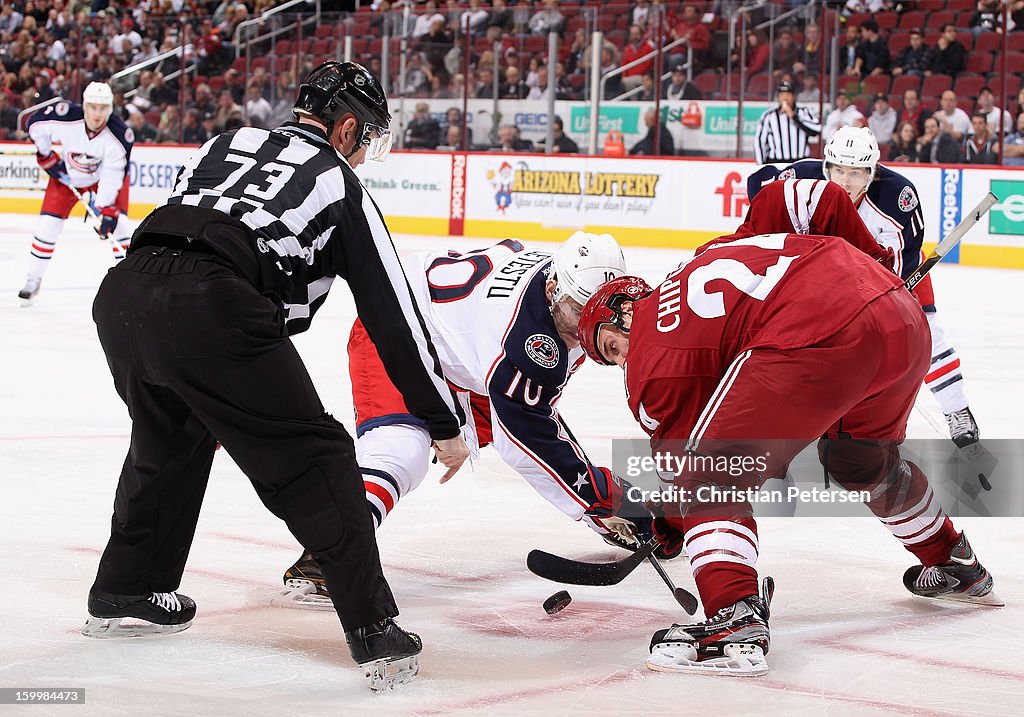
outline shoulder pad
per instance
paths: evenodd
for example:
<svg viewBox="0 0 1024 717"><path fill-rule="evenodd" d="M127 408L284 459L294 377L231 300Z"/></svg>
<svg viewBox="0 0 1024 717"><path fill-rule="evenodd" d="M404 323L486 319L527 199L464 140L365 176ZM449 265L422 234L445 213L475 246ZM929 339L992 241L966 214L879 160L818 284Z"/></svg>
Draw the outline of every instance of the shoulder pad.
<svg viewBox="0 0 1024 717"><path fill-rule="evenodd" d="M113 135L125 149L126 154L130 154L131 149L135 139L134 133L130 126L121 118L113 114L108 118L107 127Z"/></svg>
<svg viewBox="0 0 1024 717"><path fill-rule="evenodd" d="M29 118L26 127L37 121L51 121L72 122L84 119L84 113L80 105L67 101L62 101L44 108L32 114Z"/></svg>

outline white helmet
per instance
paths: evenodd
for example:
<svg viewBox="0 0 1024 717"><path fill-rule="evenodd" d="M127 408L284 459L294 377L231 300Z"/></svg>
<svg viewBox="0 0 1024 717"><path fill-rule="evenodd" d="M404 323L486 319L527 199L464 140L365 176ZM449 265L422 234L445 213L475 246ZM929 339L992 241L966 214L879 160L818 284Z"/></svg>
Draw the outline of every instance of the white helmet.
<svg viewBox="0 0 1024 717"><path fill-rule="evenodd" d="M113 95L109 85L102 82L91 82L86 88L83 94L83 104L89 103L90 104L104 105L112 107L113 103Z"/></svg>
<svg viewBox="0 0 1024 717"><path fill-rule="evenodd" d="M845 126L837 130L824 147L823 160L826 169L829 163L843 166L868 168L872 175L880 158L880 152L876 138L869 128L861 127Z"/></svg>
<svg viewBox="0 0 1024 717"><path fill-rule="evenodd" d="M556 301L566 294L583 306L598 288L606 282L624 275L626 270L625 261L621 249L613 237L607 234L596 234L577 231L556 249L553 259L553 275L558 282L554 297Z"/></svg>

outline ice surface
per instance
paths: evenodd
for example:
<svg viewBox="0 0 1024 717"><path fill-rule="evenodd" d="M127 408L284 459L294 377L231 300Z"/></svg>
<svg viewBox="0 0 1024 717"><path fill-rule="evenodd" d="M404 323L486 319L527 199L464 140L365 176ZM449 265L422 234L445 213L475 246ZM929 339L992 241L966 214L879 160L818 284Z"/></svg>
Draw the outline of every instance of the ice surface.
<svg viewBox="0 0 1024 717"><path fill-rule="evenodd" d="M584 527L567 521L486 450L472 472L465 470L444 487L436 484L440 468L388 518L379 535L386 571L402 609L401 623L425 638L421 675L415 683L386 696L372 695L348 655L336 616L270 607L270 597L299 550L282 524L262 507L247 481L226 455L218 454L182 590L196 600L200 611L191 630L151 641L92 641L79 636L87 594L108 530L114 487L128 443L129 417L112 386L90 317L91 298L109 261L110 251L79 221L69 221L34 307L18 307L34 217L6 215L0 240L1 482L0 687L85 687L86 706L68 709L77 715L204 714L480 714L927 715L1020 715L1024 698L1024 582L1021 569L1024 519L961 520L1008 605L1002 611L913 600L900 584L911 558L874 519L762 520L760 571L777 579L768 676L750 680L656 674L642 666L653 631L685 617L653 570L643 566L617 587L570 587L574 602L557 616L545 615L540 603L560 587L529 574L524 559L531 547L594 560L620 557ZM941 265L934 273L940 313L962 357L972 408L986 437L1024 437L1024 392L1019 375L1024 349L1020 272ZM573 378L561 406L569 424L596 461L610 461L609 438L642 435L625 408L620 371L588 364ZM339 284L309 332L296 340L329 410L352 426L344 347L354 310L346 290ZM683 252L626 248L630 268L655 282L687 254ZM401 236L400 249L480 246L488 242ZM667 566L679 585L694 588L687 564L678 561ZM933 437L933 427L916 411L911 420L912 437ZM931 397L923 395L919 407L942 424L942 416ZM55 707L20 707L15 714L49 714Z"/></svg>

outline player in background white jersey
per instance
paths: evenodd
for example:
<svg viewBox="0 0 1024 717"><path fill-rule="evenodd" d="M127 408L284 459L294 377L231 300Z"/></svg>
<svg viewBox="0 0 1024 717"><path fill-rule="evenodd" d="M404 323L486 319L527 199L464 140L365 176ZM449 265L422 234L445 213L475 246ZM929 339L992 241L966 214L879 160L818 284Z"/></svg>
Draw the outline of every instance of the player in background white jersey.
<svg viewBox="0 0 1024 717"><path fill-rule="evenodd" d="M82 194L92 192L92 204L102 220L97 230L102 238L112 237L117 246L113 248L115 259L122 258L130 241L131 231L127 221L129 156L134 139L133 132L122 119L112 114L113 96L109 85L92 81L84 91L83 105L62 101L32 115L27 124L28 133L36 148L38 164L50 175L30 251L30 260L26 286L18 293L23 302L29 303L38 292L64 223L79 200L68 186L73 186Z"/></svg>
<svg viewBox="0 0 1024 717"><path fill-rule="evenodd" d="M876 139L869 128L842 127L825 145L823 161L802 159L779 172L773 167L764 167L748 179L748 194L751 200L760 188L774 179L824 178L839 184L849 194L866 226L879 244L893 250L895 257L895 272L905 280L923 260L924 223L916 188L905 176L879 164L880 153ZM932 338L932 361L924 383L935 397L945 415L952 440L961 448L978 443L980 432L969 406L957 351L945 334L937 315L931 278L928 274L914 291L926 315Z"/></svg>
<svg viewBox="0 0 1024 717"><path fill-rule="evenodd" d="M418 306L427 325L445 375L473 417L464 428L472 455L488 444L543 497L574 520L583 520L599 534L614 536L626 522L613 516L611 507L621 504L623 485L609 470L590 463L556 409L567 380L586 358L576 335L580 312L590 295L607 281L625 274L625 262L620 248L611 236L577 232L558 247L553 255L509 238L485 249L463 253L418 253L403 262ZM400 499L421 484L428 470L430 441L422 423L408 413L401 398L385 376L375 348L357 320L349 340L349 368L356 410L357 460L363 475L368 507L378 527ZM307 552L285 575L285 597L297 603L316 604L327 595L317 566Z"/></svg>

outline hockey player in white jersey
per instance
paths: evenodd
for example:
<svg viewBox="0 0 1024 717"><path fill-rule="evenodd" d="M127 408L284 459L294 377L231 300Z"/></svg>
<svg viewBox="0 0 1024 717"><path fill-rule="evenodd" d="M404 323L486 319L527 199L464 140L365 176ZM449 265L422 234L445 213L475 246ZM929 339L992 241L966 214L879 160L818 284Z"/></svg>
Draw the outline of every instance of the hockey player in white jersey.
<svg viewBox="0 0 1024 717"><path fill-rule="evenodd" d="M770 165L762 168L747 180L748 195L751 200L760 188L774 179L829 179L846 190L867 227L878 243L894 252L896 273L905 279L923 260L924 221L916 188L905 176L879 164L880 152L874 134L867 128L843 127L825 145L823 160L801 160L780 171ZM958 355L955 348L945 334L937 315L931 277L927 275L914 291L926 314L932 338L932 363L924 382L937 400L946 418L951 437L959 449L979 442L980 432L968 404Z"/></svg>
<svg viewBox="0 0 1024 717"><path fill-rule="evenodd" d="M566 382L586 358L576 335L580 312L590 295L607 281L625 274L625 262L620 248L611 236L577 232L557 248L553 256L509 238L479 251L416 254L403 263L445 375L475 419L464 428L472 454L488 444L543 497L574 520L583 520L599 534L621 538L625 521L612 515L622 499L623 485L608 469L591 464L559 415L557 405ZM430 441L422 423L409 415L401 398L384 373L376 349L357 320L348 339L349 369L356 411L357 459L363 475L369 511L378 527L402 498L422 482L428 470ZM307 553L285 573L285 599L314 606L327 595L316 564Z"/></svg>
<svg viewBox="0 0 1024 717"><path fill-rule="evenodd" d="M26 305L36 296L63 226L78 199L69 187L74 187L82 194L91 192L96 213L101 217L97 231L102 238L113 238L115 259L123 258L132 233L127 221L129 156L134 139L133 132L122 119L112 114L113 96L109 85L92 81L84 91L82 105L63 100L32 115L27 124L28 133L37 150L37 161L50 177L44 196L30 251L30 262L26 283L18 296Z"/></svg>

